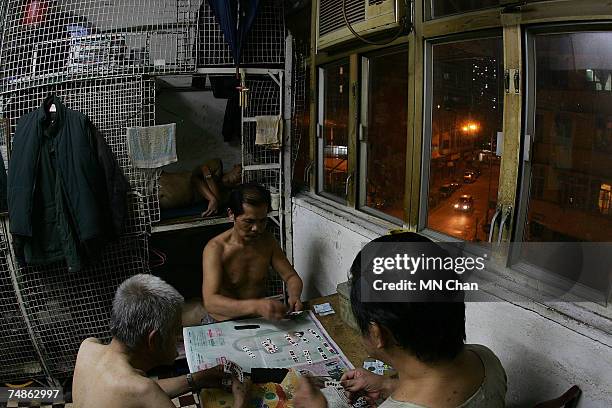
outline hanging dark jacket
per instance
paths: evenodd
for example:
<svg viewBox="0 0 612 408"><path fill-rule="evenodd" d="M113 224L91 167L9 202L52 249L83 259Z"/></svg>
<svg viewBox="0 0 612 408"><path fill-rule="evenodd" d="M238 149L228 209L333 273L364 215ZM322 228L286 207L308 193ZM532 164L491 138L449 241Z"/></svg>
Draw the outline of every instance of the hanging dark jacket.
<svg viewBox="0 0 612 408"><path fill-rule="evenodd" d="M51 247L53 243L39 242L45 238L34 234L41 229L32 224L36 221L32 215L42 213L44 208L57 206L61 238L76 241L62 244L66 248L77 248L76 251L65 249L65 260L72 270L80 269L82 257L100 252L100 246L121 233L127 213L126 197L129 185L109 147L86 116L76 111L66 108L57 97L52 95L45 99L42 107L22 117L17 124L8 174L8 202L10 229L15 238L17 256L29 240L36 240L39 245ZM41 155L50 153L44 150L49 144L46 134L49 117L49 108L54 103L56 107L56 131L54 135L51 155L55 177L50 178L40 172ZM45 200L55 199L54 204L35 201L37 189L42 192L43 187L48 192L57 190L57 194L44 194ZM57 180L57 186L37 185L42 180L47 183ZM52 262L58 259L47 259Z"/></svg>

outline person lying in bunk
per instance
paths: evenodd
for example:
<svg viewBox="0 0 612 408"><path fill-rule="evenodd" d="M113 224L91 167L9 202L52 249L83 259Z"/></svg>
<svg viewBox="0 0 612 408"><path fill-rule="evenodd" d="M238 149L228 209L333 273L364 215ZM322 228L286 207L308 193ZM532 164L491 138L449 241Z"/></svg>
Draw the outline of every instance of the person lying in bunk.
<svg viewBox="0 0 612 408"><path fill-rule="evenodd" d="M147 377L146 372L157 366L173 364L177 355L176 347L177 337L181 330L181 313L183 298L174 288L159 278L152 275L138 274L124 281L117 290L113 302L110 325L112 337L110 344L105 345L95 338L89 338L83 341L78 352L72 386L73 404L75 408L176 408L170 399L203 388L231 387L234 398L233 408L245 408L247 401L248 383L243 383L225 373L222 365L187 375L157 380Z"/></svg>
<svg viewBox="0 0 612 408"><path fill-rule="evenodd" d="M303 307L300 298L303 284L301 279L287 259L275 237L266 228L271 203L270 194L263 186L253 183L241 185L230 193L228 215L233 222L233 227L210 240L203 250L203 300L205 312L201 323L205 324L244 316L257 315L272 320L279 320L284 318L288 312L301 311ZM286 285L288 296L288 306L279 301L265 298L267 277L270 266L278 273Z"/></svg>
<svg viewBox="0 0 612 408"><path fill-rule="evenodd" d="M466 344L465 313L464 295L462 291L439 290L419 293L415 300L413 292L400 294L405 301L401 302L387 291L374 295L371 283L382 275L374 275L373 260L393 257L402 252L412 257L447 258L449 254L433 242L415 233L403 233L378 238L366 245L356 257L350 270L351 274L350 304L362 337L362 342L369 356L387 363L397 370L399 378L377 375L361 368L346 372L341 379L341 384L352 400L364 395L369 405L381 408L422 408L426 407L499 408L504 407L507 382L505 370L496 355L484 345ZM294 399L295 408L327 408L326 398L310 379L302 377ZM458 279L454 270L434 270L421 267L414 272L401 275L415 283L423 277L449 282Z"/></svg>
<svg viewBox="0 0 612 408"><path fill-rule="evenodd" d="M207 203L207 208L201 213L201 217L208 217L216 214L220 205L226 202L230 190L240 183L242 171L241 165L236 165L227 173L223 174L223 165L220 159L212 159L197 167L191 172L162 172L159 182L159 193L160 207L162 211L167 210L191 207L200 204Z"/></svg>

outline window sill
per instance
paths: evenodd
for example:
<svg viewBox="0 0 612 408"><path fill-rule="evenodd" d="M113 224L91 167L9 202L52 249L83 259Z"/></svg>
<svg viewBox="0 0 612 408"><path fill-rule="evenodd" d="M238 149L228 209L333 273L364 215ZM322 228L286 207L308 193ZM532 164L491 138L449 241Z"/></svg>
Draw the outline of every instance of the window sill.
<svg viewBox="0 0 612 408"><path fill-rule="evenodd" d="M328 198L309 192L303 192L292 199L294 203L334 222L338 223L355 232L366 237L371 238L386 234L391 230L403 228L408 228L406 225L396 224L344 205Z"/></svg>
<svg viewBox="0 0 612 408"><path fill-rule="evenodd" d="M512 268L500 268L487 273L496 273L496 279L487 278L486 273L479 277L483 279L478 285L484 292L492 297L486 301L496 302L501 300L537 314L585 336L608 346L612 348L612 304L609 303L607 307L593 302L541 302L533 300L537 297L536 289L542 284L537 280ZM428 229L418 232L435 241L447 242L460 241L437 232Z"/></svg>
<svg viewBox="0 0 612 408"><path fill-rule="evenodd" d="M480 287L489 296L488 302L503 301L532 312L597 342L612 347L612 304L606 307L593 303L579 303L561 302L541 303L533 300L533 287L538 284L532 278L507 268L498 272L503 278L503 285L492 284L484 275ZM293 198L293 203L365 237L371 239L386 234L389 230L409 227L394 224L348 207L310 192L304 192ZM435 241L448 241L448 237L426 230L419 233Z"/></svg>

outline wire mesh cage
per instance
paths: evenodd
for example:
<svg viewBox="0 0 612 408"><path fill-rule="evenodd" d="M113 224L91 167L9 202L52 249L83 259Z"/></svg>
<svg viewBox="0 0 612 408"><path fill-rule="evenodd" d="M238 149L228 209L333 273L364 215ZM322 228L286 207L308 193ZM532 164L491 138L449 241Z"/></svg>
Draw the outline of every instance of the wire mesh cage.
<svg viewBox="0 0 612 408"><path fill-rule="evenodd" d="M0 326L2 330L0 337L0 348L2 352L2 364L0 364L0 382L17 381L32 378L44 377L45 374L41 365L20 307L18 298L13 285L8 257L10 256L5 232L3 227L0 233Z"/></svg>
<svg viewBox="0 0 612 408"><path fill-rule="evenodd" d="M244 110L244 117L249 118L253 118L257 116L278 115L282 112L281 97L281 85L276 80L269 76L247 76L245 85L248 89L248 104Z"/></svg>
<svg viewBox="0 0 612 408"><path fill-rule="evenodd" d="M280 146L266 145L260 145L256 143L256 122L245 122L243 129L243 165L247 166L252 165L280 164Z"/></svg>
<svg viewBox="0 0 612 408"><path fill-rule="evenodd" d="M76 78L92 78L104 76L129 76L137 74L163 72L192 72L195 67L194 52L197 5L192 5L192 0L122 0L110 2L87 0L5 0L5 7L2 49L0 55L3 71L2 90L6 91L61 82Z"/></svg>
<svg viewBox="0 0 612 408"><path fill-rule="evenodd" d="M41 106L44 99L51 94L59 96L67 107L87 115L107 142L132 187L128 197L129 214L124 235L106 248L99 262L77 273L71 273L63 263L41 266L16 267L9 250L7 236L0 233L0 346L6 351L0 361L0 381L51 376L60 378L69 376L72 372L79 345L87 337L109 340L108 324L112 298L119 283L136 273L148 273L148 236L152 223L160 220L158 191L160 170L139 170L132 166L126 143L126 127L155 126L156 76L171 74L193 74L198 67L224 68L218 74L225 74L234 61L219 25L206 0L0 0L0 150L5 161L9 160L12 139L19 118ZM281 85L269 76L248 76L246 85L250 90L250 104L245 110L243 128L243 166L260 165L265 168L244 169L243 181L256 181L276 193L282 192L281 150L255 145L255 122L249 121L259 115L281 115L283 106ZM285 30L282 0L262 0L253 26L243 46L242 65L283 69L285 57ZM272 271L267 283L267 294L274 295L284 294L284 285L278 274ZM284 246L281 215L276 215L267 226Z"/></svg>
<svg viewBox="0 0 612 408"><path fill-rule="evenodd" d="M285 53L285 27L283 2L279 0L263 0L260 5L252 27L242 47L242 53L241 66L263 66L280 65L284 63ZM226 41L217 19L208 3L203 1L198 11L197 38L197 67L231 66L235 64L229 45Z"/></svg>
<svg viewBox="0 0 612 408"><path fill-rule="evenodd" d="M17 122L23 115L40 107L44 99L50 94L57 94L67 107L85 114L102 134L113 152L134 190L129 198L129 215L126 227L126 233L144 233L150 226L149 215L145 207L152 204L156 196L150 181L151 173L133 168L128 154L126 142L126 126L149 126L154 124L154 113L155 83L151 80L143 80L138 77L124 78L99 79L78 81L21 90L0 95L1 114L8 122L8 128L11 135L8 140L14 135Z"/></svg>
<svg viewBox="0 0 612 408"><path fill-rule="evenodd" d="M59 378L68 375L72 372L80 343L86 338L95 337L104 341L110 339L108 327L114 294L119 284L127 278L138 273L148 272L148 253L146 236L127 236L107 246L99 261L77 273L69 273L64 264L59 263L48 266L29 266L18 270L17 275L25 309L35 333L42 339L41 347L47 366L51 373Z"/></svg>
<svg viewBox="0 0 612 408"><path fill-rule="evenodd" d="M294 45L292 79L292 88L293 92L292 111L291 122L292 120L291 133L292 146L291 161L292 177L295 171L295 165L297 160L302 139L308 133L308 118L309 114L308 110L307 99L308 67L307 68L308 48L308 44L304 42L297 47Z"/></svg>

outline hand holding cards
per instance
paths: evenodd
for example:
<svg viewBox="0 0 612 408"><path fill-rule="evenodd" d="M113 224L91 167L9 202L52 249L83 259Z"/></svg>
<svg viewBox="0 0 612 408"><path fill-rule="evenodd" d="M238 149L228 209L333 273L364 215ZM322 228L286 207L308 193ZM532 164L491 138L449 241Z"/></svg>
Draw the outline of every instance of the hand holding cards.
<svg viewBox="0 0 612 408"><path fill-rule="evenodd" d="M226 361L223 365L223 369L224 373L229 374L243 384L244 380L244 375L241 367L239 366L235 363L231 361Z"/></svg>

